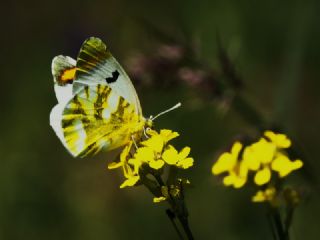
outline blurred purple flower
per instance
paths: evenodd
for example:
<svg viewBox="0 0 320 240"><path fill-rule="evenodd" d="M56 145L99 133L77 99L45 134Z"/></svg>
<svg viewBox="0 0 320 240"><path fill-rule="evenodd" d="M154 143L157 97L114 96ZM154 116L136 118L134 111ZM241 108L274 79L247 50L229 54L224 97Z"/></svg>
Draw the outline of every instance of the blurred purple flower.
<svg viewBox="0 0 320 240"><path fill-rule="evenodd" d="M195 70L187 67L183 67L178 70L178 75L181 80L190 85L193 86L199 85L204 79L206 74L203 70L199 69L197 69Z"/></svg>
<svg viewBox="0 0 320 240"><path fill-rule="evenodd" d="M129 72L131 77L136 78L141 78L146 72L150 70L149 68L150 68L148 63L149 59L144 55L140 53L137 53L131 56L126 60L126 64L128 72Z"/></svg>
<svg viewBox="0 0 320 240"><path fill-rule="evenodd" d="M166 45L164 44L159 47L157 52L159 56L165 59L173 61L178 61L183 57L184 51L182 47L175 45Z"/></svg>

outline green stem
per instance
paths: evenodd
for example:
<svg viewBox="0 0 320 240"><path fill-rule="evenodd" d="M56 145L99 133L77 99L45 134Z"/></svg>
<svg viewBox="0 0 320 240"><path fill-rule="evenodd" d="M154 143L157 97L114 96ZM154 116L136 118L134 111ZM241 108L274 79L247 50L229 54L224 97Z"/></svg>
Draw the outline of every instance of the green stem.
<svg viewBox="0 0 320 240"><path fill-rule="evenodd" d="M161 193L157 187L153 185L153 181L144 176L142 179L142 182L144 185L153 195L158 197ZM176 222L174 221L175 215L171 210L167 211L166 212L168 217L178 235L181 240L183 240L184 239L180 231L177 226ZM159 184L161 184L162 179L161 178L159 179L155 177L156 179ZM163 186L162 184L161 186Z"/></svg>
<svg viewBox="0 0 320 240"><path fill-rule="evenodd" d="M277 230L274 222L272 214L269 213L268 216L268 221L270 225L270 227L272 230L272 235L274 240L278 240L277 234Z"/></svg>
<svg viewBox="0 0 320 240"><path fill-rule="evenodd" d="M176 217L177 217L186 235L188 240L194 240L194 238L190 228L188 220L188 216L185 205L183 196L182 198L177 200L177 199L171 196L170 191L169 193L169 199L167 199L171 207L170 213L174 215L172 216L168 215L168 211L166 212L170 219L172 223L175 216ZM159 183L160 187L165 186L166 186L162 179L160 175L155 174L154 176L158 183ZM174 223L174 226L180 238L180 232L179 232L177 227Z"/></svg>
<svg viewBox="0 0 320 240"><path fill-rule="evenodd" d="M286 219L285 218L284 228L284 232L288 240L289 238L289 230L292 222L294 211L294 207L291 206L287 208Z"/></svg>
<svg viewBox="0 0 320 240"><path fill-rule="evenodd" d="M166 212L167 215L172 224L180 239L182 240L184 239L183 236L178 228L178 227L175 221L174 222L175 214L169 209L167 209Z"/></svg>
<svg viewBox="0 0 320 240"><path fill-rule="evenodd" d="M194 240L194 238L189 225L188 219L187 217L179 216L178 217L178 218L188 238L188 240Z"/></svg>
<svg viewBox="0 0 320 240"><path fill-rule="evenodd" d="M273 208L272 210L271 208L272 217L277 234L279 240L290 240L289 234L287 233L282 222L281 216L278 208Z"/></svg>

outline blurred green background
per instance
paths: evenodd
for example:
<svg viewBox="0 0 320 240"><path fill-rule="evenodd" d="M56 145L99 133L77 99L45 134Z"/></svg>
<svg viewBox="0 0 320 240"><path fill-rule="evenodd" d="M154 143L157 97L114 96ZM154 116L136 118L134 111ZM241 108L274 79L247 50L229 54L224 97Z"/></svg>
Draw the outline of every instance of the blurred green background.
<svg viewBox="0 0 320 240"><path fill-rule="evenodd" d="M186 31L198 45L200 58L213 68L217 68L217 31L244 81L246 99L268 118L281 124L302 148L315 177L320 170L319 155L320 52L319 1L193 1L189 0L169 1L33 1L8 1L1 6L3 12L0 17L2 23L1 50L1 78L0 203L0 239L77 239L81 240L118 239L178 239L164 212L166 205L153 203L151 194L143 187L118 189L123 179L119 171L108 171L106 165L115 158L116 153L102 153L95 157L86 159L74 159L67 153L49 125L49 112L56 103L51 74L51 61L54 56L63 54L75 57L83 41L89 36L97 36L107 43L114 55L124 66L129 55L138 52L153 53L161 40L149 33L142 22L148 22L172 36L178 38ZM264 208L250 202L250 192L225 188L209 173L218 151L229 145L236 134L246 134L254 128L231 109L223 115L210 101L193 105L192 89L179 87L161 88L150 86L137 89L146 116L157 113L180 101L184 103L183 107L157 120L157 127L178 130L182 135L176 142L177 146L190 145L196 162L194 167L186 173L194 187L187 192L187 203L190 213L190 223L196 239L272 239ZM293 221L292 239L319 239L320 210L317 178L310 183L297 173L294 181L305 189L306 199L298 208Z"/></svg>

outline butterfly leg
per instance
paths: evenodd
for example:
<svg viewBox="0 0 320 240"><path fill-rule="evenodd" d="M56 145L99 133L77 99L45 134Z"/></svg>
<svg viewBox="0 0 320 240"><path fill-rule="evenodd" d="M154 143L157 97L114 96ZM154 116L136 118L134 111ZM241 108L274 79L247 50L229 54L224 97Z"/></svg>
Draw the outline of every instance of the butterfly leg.
<svg viewBox="0 0 320 240"><path fill-rule="evenodd" d="M132 141L135 146L135 147L137 151L138 147L135 140L133 135L131 135L131 137Z"/></svg>
<svg viewBox="0 0 320 240"><path fill-rule="evenodd" d="M145 137L148 139L149 137L146 132L146 128L144 126L143 128L143 132Z"/></svg>

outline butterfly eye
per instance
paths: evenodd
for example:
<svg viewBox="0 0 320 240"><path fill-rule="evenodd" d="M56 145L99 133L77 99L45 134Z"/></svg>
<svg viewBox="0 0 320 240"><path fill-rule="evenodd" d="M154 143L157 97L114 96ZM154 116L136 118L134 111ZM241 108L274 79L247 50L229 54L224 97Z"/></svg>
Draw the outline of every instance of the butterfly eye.
<svg viewBox="0 0 320 240"><path fill-rule="evenodd" d="M111 83L116 82L117 78L118 80L119 75L120 75L118 71L117 70L113 72L112 73L112 77L109 77L105 78L106 82L110 84Z"/></svg>

